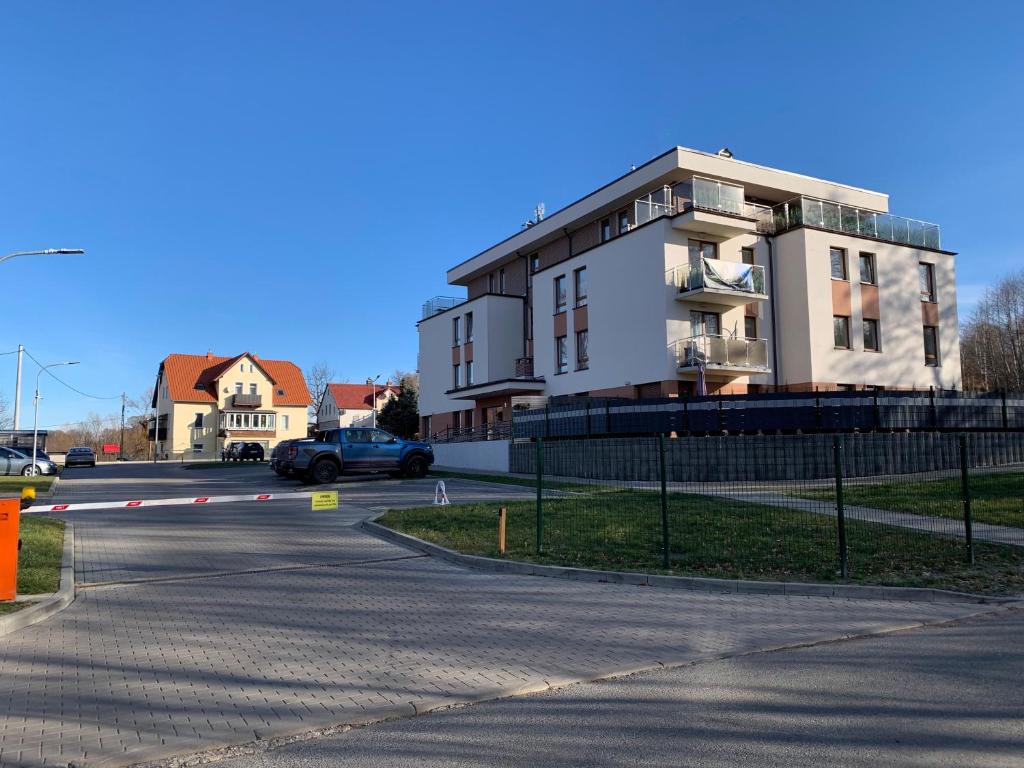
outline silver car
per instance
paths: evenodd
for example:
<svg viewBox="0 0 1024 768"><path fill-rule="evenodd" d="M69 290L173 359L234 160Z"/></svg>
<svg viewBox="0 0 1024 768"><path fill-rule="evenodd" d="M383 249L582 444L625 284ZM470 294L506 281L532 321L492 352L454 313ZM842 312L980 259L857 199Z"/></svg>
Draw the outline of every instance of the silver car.
<svg viewBox="0 0 1024 768"><path fill-rule="evenodd" d="M69 468L73 466L83 466L96 467L96 455L92 448L88 447L72 447L67 452L65 458L65 467Z"/></svg>
<svg viewBox="0 0 1024 768"><path fill-rule="evenodd" d="M57 466L44 452L37 452L36 461L37 472L33 474L32 469L31 448L27 449L28 455L23 451L27 450L23 448L16 449L7 447L0 447L0 475L17 475L30 476L34 474L57 475Z"/></svg>

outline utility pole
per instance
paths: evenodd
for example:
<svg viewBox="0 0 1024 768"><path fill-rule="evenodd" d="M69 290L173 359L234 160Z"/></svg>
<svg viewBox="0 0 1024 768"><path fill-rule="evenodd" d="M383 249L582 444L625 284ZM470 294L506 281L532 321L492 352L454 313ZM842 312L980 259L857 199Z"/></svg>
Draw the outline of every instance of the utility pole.
<svg viewBox="0 0 1024 768"><path fill-rule="evenodd" d="M24 347L19 343L17 353L17 363L16 382L13 421L13 428L16 432L20 427L20 409Z"/></svg>
<svg viewBox="0 0 1024 768"><path fill-rule="evenodd" d="M121 424L119 448L119 459L123 461L124 459L124 438L125 420L126 398L126 393L123 392L121 398L122 402L121 417Z"/></svg>

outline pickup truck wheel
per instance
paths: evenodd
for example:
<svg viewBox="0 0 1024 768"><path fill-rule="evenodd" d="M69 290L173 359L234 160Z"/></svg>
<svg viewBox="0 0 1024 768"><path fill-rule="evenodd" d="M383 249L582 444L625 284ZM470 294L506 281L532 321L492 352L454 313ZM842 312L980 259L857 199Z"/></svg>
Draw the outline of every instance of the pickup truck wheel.
<svg viewBox="0 0 1024 768"><path fill-rule="evenodd" d="M428 468L427 461L421 456L413 456L406 460L403 471L406 476L416 478L422 478L426 476Z"/></svg>
<svg viewBox="0 0 1024 768"><path fill-rule="evenodd" d="M337 479L339 472L337 465L332 461L328 459L322 459L315 462L310 473L314 482L318 484L328 484L332 483Z"/></svg>

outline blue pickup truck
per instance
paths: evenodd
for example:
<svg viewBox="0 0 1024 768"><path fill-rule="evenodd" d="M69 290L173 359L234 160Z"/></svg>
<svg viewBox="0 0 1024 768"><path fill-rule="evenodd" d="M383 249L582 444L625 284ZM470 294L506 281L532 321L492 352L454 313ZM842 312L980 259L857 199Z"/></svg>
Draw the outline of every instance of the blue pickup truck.
<svg viewBox="0 0 1024 768"><path fill-rule="evenodd" d="M392 476L424 477L434 460L432 448L426 443L398 438L382 430L365 428L343 428L323 431L312 438L290 440L275 448L270 467L280 475L297 477L305 482L323 484L334 482L343 471L389 472Z"/></svg>

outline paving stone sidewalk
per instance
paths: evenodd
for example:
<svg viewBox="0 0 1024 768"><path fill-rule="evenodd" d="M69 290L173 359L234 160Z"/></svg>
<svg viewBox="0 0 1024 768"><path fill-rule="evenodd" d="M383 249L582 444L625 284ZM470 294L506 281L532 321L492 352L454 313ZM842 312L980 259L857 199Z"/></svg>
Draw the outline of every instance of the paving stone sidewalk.
<svg viewBox="0 0 1024 768"><path fill-rule="evenodd" d="M744 595L720 595L492 574L461 569L379 540L348 526L364 513L348 504L336 516L310 512L305 504L228 504L218 511L162 508L74 518L81 541L79 580L102 585L82 590L76 602L54 619L6 637L0 648L0 766L15 768L34 766L117 766L329 726L424 711L447 703L499 696L653 666L961 617L983 606Z"/></svg>

